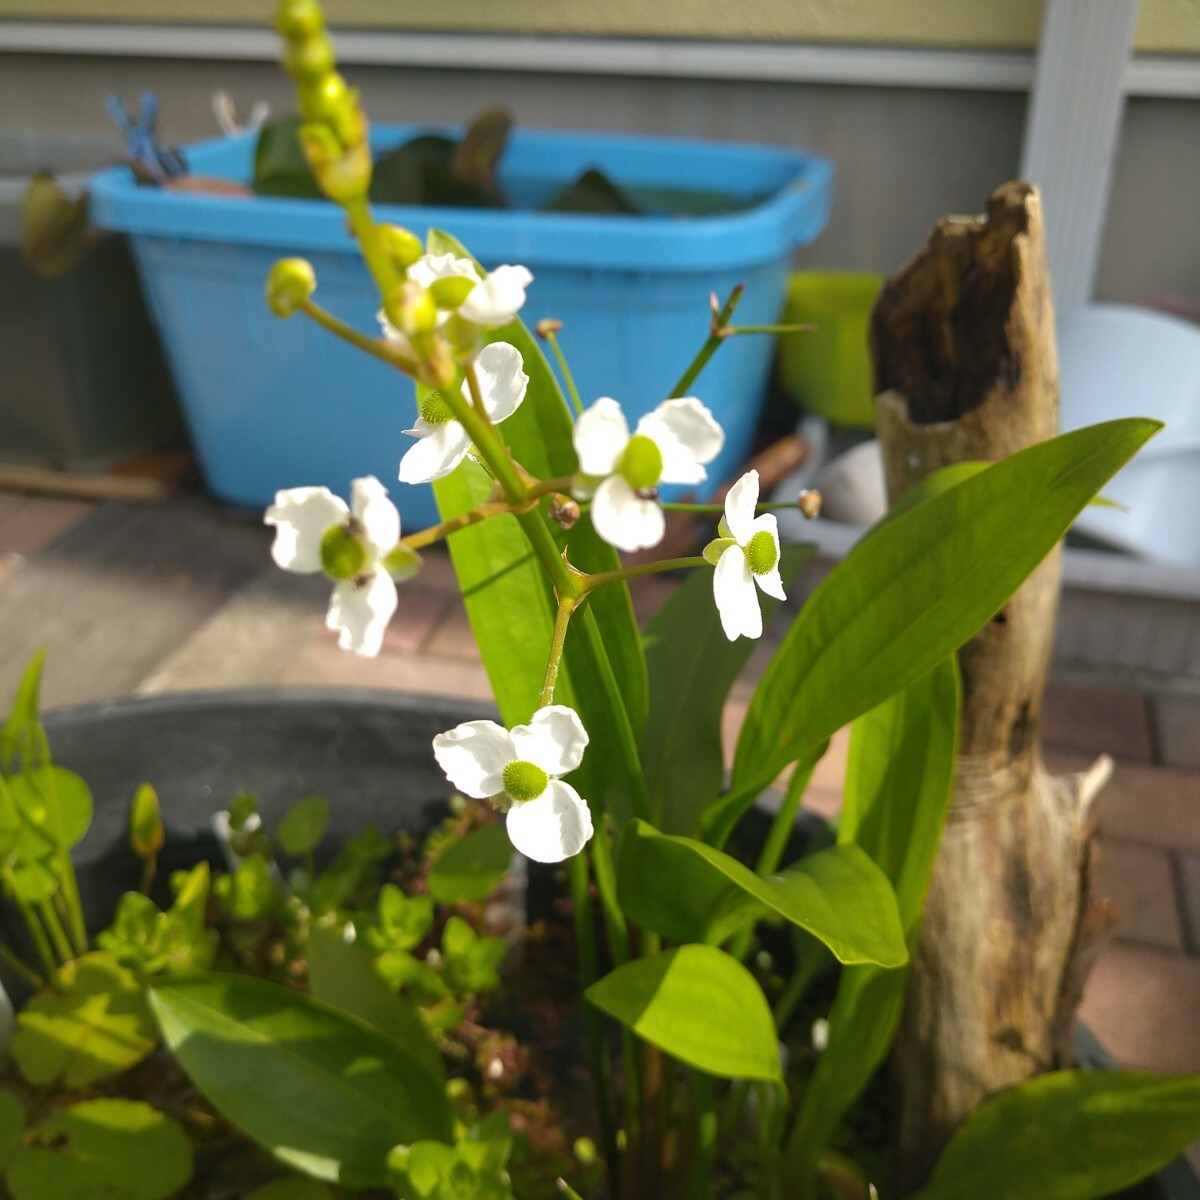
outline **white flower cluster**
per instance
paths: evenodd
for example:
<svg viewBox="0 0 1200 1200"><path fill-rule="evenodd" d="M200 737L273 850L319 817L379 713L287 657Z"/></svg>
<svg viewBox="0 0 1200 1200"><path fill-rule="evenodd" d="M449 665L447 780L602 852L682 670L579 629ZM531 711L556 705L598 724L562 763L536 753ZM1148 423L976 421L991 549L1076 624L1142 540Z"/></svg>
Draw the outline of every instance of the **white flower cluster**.
<svg viewBox="0 0 1200 1200"><path fill-rule="evenodd" d="M397 602L396 582L417 572L421 558L400 541L400 516L377 478L354 479L350 506L323 486L281 490L264 518L276 531L272 556L287 571L323 573L335 583L326 621L342 648L366 656L376 655ZM562 705L547 705L510 731L490 721L470 721L434 738L434 754L452 784L469 797L489 800L504 812L513 846L536 861L557 862L579 853L593 833L589 806L561 776L579 767L589 738L576 712ZM601 537L619 550L634 551L657 546L665 534L665 517L658 495L659 484L699 484L707 478L705 468L721 451L725 435L707 407L695 397L670 398L640 419L632 433L617 400L602 396L580 415L572 435L579 466L571 487L577 499L590 500L593 526ZM436 323L461 360L471 362L482 407L493 424L510 417L524 400L529 382L519 350L504 341L482 345L483 332L507 325L521 308L532 276L523 266L503 266L483 276L470 260L427 254L408 268L407 278L428 291L438 305ZM726 637L760 637L763 628L757 590L783 600L777 521L771 514L756 515L760 477L750 470L729 489L717 537L705 549L703 557L713 565L714 598ZM450 474L471 451L471 439L442 394L427 394L410 434L418 440L400 460L399 479L408 484L428 483ZM407 351L409 340L380 313L385 338ZM462 396L473 401L465 383Z"/></svg>

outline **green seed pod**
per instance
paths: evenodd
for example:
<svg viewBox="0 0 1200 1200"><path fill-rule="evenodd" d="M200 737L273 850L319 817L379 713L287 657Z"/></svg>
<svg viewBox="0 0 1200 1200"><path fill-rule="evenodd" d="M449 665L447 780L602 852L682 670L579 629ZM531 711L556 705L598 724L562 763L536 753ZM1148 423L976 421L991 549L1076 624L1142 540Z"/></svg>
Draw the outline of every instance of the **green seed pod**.
<svg viewBox="0 0 1200 1200"><path fill-rule="evenodd" d="M309 261L299 258L291 258L278 261L272 266L266 283L266 294L268 305L277 316L284 318L292 316L303 301L308 299L316 289L315 273Z"/></svg>

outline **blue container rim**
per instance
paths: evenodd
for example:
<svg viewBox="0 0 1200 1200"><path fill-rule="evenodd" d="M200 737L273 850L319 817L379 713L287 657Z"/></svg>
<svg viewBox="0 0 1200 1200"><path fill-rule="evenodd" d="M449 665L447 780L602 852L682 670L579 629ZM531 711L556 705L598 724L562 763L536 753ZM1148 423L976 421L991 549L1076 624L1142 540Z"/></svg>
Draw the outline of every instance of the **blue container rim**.
<svg viewBox="0 0 1200 1200"><path fill-rule="evenodd" d="M516 130L505 155L505 171L515 173L525 165L565 186L590 164L602 167L620 183L671 188L706 188L763 200L736 213L699 217L583 215L522 210L483 210L383 205L374 206L377 217L423 233L432 226L455 234L490 268L502 262L519 262L530 267L696 272L737 269L776 260L816 237L827 221L834 169L829 159L802 151L761 145L640 136ZM92 176L90 218L96 226L137 235L274 247L290 253L357 253L339 208L326 202L276 197L244 198L139 186L128 166L117 166ZM194 172L247 182L256 135L194 143L184 152ZM379 151L421 132L456 132L459 126L381 123L372 130L372 145Z"/></svg>

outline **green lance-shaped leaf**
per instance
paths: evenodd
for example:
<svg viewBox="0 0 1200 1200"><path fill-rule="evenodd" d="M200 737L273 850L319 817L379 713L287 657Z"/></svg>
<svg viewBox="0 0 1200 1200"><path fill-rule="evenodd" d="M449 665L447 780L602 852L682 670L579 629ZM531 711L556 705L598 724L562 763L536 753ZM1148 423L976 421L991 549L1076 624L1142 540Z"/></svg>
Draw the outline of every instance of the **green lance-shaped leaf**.
<svg viewBox="0 0 1200 1200"><path fill-rule="evenodd" d="M131 801L129 824L129 837L131 848L138 857L148 859L157 855L163 847L165 836L158 795L154 788L148 783L142 783L136 790Z"/></svg>
<svg viewBox="0 0 1200 1200"><path fill-rule="evenodd" d="M1149 419L1133 418L1092 426L1040 443L973 474L871 531L825 579L806 604L756 688L737 746L731 792L705 813L706 838L719 846L762 788L813 745L929 671L981 628L1053 547L1093 495L1162 425Z"/></svg>
<svg viewBox="0 0 1200 1200"><path fill-rule="evenodd" d="M634 921L674 941L721 942L752 920L765 916L781 917L815 935L843 962L875 962L894 967L906 961L907 954L893 893L886 877L857 846L835 846L807 857L778 874L763 879L732 857L697 840L660 834L645 822L632 821L623 834L618 854L618 894L624 913Z"/></svg>
<svg viewBox="0 0 1200 1200"><path fill-rule="evenodd" d="M514 517L501 516L478 523L451 536L449 546L470 621L502 718L507 725L525 722L538 706L557 608L552 588ZM629 813L625 764L633 756L646 719L647 685L645 661L627 587L619 582L597 590L572 620L555 699L577 710L592 741L582 767L571 777L583 795L594 802L612 801L614 813L622 823ZM523 468L543 480L574 473L573 421L551 369L534 338L518 320L487 336L510 343L520 352L530 381L523 405L498 428ZM492 480L470 462L433 485L440 511L446 519L466 511L492 496ZM598 538L588 519L582 519L567 537L571 564L586 572L612 571L620 566L616 551ZM429 234L429 252L470 256L454 238L435 230Z"/></svg>
<svg viewBox="0 0 1200 1200"><path fill-rule="evenodd" d="M329 823L329 807L327 802L319 796L309 796L299 801L286 812L276 831L276 837L281 849L288 855L304 855L314 850L324 836Z"/></svg>
<svg viewBox="0 0 1200 1200"><path fill-rule="evenodd" d="M81 1088L133 1066L152 1051L156 1043L155 1031L136 977L104 952L91 952L61 966L51 983L34 995L17 1016L11 1051L23 1076L38 1087L61 1081L66 1088Z"/></svg>
<svg viewBox="0 0 1200 1200"><path fill-rule="evenodd" d="M713 594L713 572L696 570L652 619L643 636L652 702L641 749L652 818L663 832L695 836L699 831L699 814L719 795L724 773L721 732L722 712L729 692L758 643L745 637L730 641L723 632ZM782 578L790 584L815 547L786 547L781 566ZM759 596L766 625L780 602L764 594Z"/></svg>
<svg viewBox="0 0 1200 1200"><path fill-rule="evenodd" d="M382 1186L387 1183L386 1158L392 1146L421 1139L449 1140L450 1115L446 1099L417 1060L362 1021L289 989L253 978L212 975L183 980L156 982L150 990L150 1001L166 1042L197 1087L222 1114L288 1166L322 1180L356 1186Z"/></svg>
<svg viewBox="0 0 1200 1200"><path fill-rule="evenodd" d="M449 846L433 866L427 880L430 893L439 902L448 904L485 899L501 882L512 861L513 848L503 825L496 823L475 828Z"/></svg>
<svg viewBox="0 0 1200 1200"><path fill-rule="evenodd" d="M837 835L840 845L857 844L884 870L895 888L900 921L911 949L914 943L921 906L936 854L954 779L959 703L958 677L953 659L946 659L931 672L853 722L843 809ZM843 969L829 1019L829 1040L817 1061L789 1139L784 1171L793 1181L810 1180L829 1137L886 1056L900 1016L907 971L860 963Z"/></svg>
<svg viewBox="0 0 1200 1200"><path fill-rule="evenodd" d="M39 649L31 658L24 670L13 701L13 705L0 731L0 769L6 772L14 770L18 765L27 769L49 759L48 743L40 720L39 705L40 687L45 655L44 649Z"/></svg>
<svg viewBox="0 0 1200 1200"><path fill-rule="evenodd" d="M391 1040L426 1072L436 1090L445 1088L445 1071L441 1055L416 1009L409 1001L396 993L380 978L370 957L359 946L347 943L335 930L318 926L312 930L307 949L310 987L316 999L357 1017Z"/></svg>
<svg viewBox="0 0 1200 1200"><path fill-rule="evenodd" d="M83 1101L48 1118L34 1129L35 1142L17 1149L5 1178L14 1200L163 1200L174 1195L191 1178L193 1167L192 1145L183 1129L174 1119L143 1102L112 1098Z"/></svg>
<svg viewBox="0 0 1200 1200"><path fill-rule="evenodd" d="M1087 1200L1107 1196L1146 1177L1200 1137L1200 1076L1170 1076L1143 1072L1072 1070L1041 1075L989 1098L960 1125L940 1157L929 1182L912 1200L956 1200L967 1195L992 1200Z"/></svg>
<svg viewBox="0 0 1200 1200"><path fill-rule="evenodd" d="M749 971L734 957L714 947L694 944L627 962L591 986L585 994L588 1001L683 1063L718 1077L776 1081L782 1077L774 1025L765 996Z"/></svg>

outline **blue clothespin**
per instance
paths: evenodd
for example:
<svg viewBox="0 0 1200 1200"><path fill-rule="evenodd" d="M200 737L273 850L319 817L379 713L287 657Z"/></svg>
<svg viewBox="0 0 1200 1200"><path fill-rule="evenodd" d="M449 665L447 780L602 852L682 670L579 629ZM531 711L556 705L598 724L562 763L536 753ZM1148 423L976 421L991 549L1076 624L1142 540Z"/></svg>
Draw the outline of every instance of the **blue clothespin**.
<svg viewBox="0 0 1200 1200"><path fill-rule="evenodd" d="M187 167L177 152L158 144L155 129L157 114L157 97L153 91L148 90L141 93L136 120L130 115L120 98L111 93L106 99L106 109L125 140L127 159L136 171L143 171L157 182L187 174Z"/></svg>

